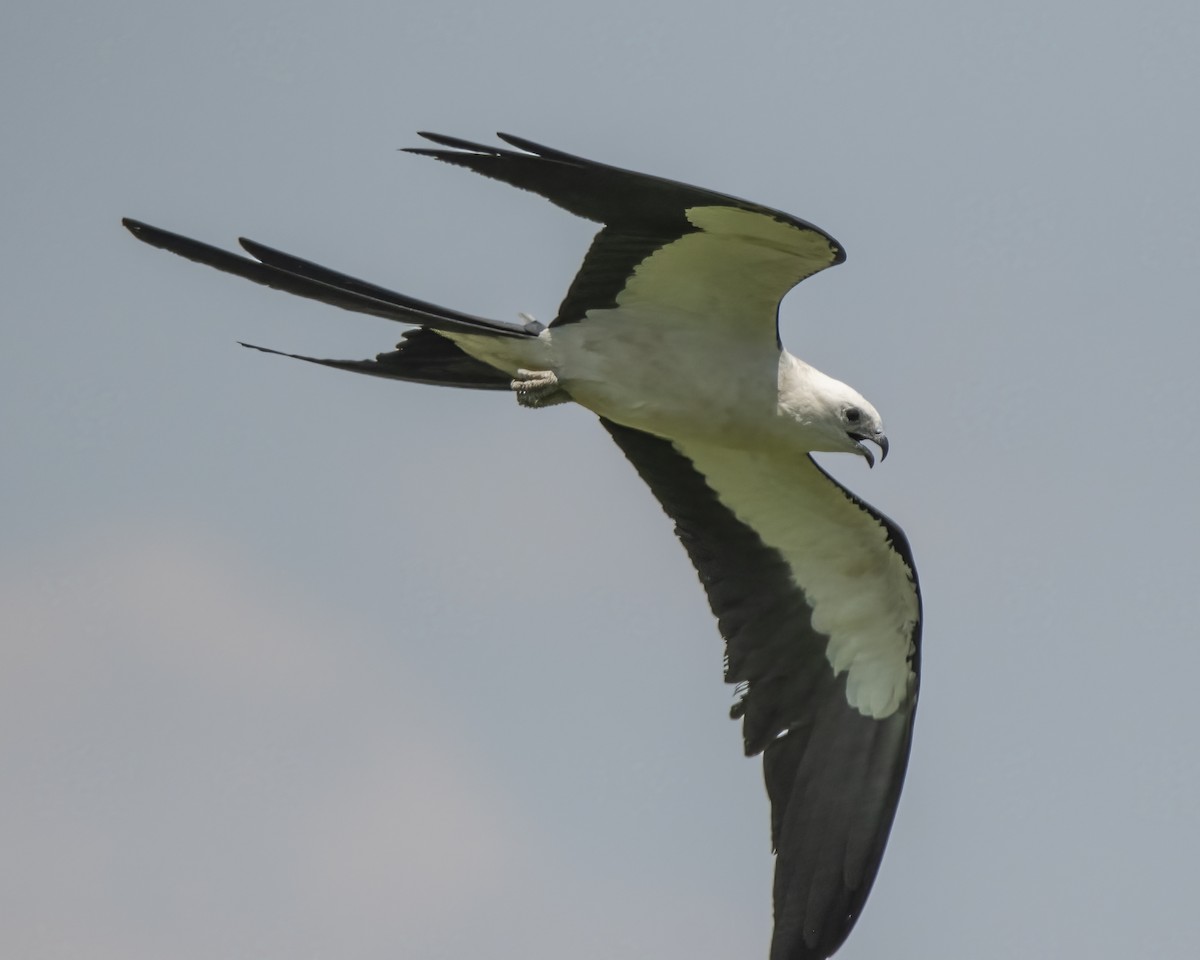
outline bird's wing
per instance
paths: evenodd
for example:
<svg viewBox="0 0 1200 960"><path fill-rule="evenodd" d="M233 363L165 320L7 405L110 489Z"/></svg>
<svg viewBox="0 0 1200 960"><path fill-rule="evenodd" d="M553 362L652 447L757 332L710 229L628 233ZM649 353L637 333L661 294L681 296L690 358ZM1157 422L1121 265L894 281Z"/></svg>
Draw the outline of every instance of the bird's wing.
<svg viewBox="0 0 1200 960"><path fill-rule="evenodd" d="M775 926L771 960L814 960L827 957L844 941L860 912L879 867L906 771L917 696L921 610L916 574L908 544L899 528L840 486L806 457L786 460L766 454L682 444L602 421L670 516L704 586L726 644L726 681L741 685L742 694L730 715L742 719L746 754L764 753L764 772L772 810L772 836L777 858L774 892Z"/></svg>
<svg viewBox="0 0 1200 960"><path fill-rule="evenodd" d="M409 148L409 152L434 157L539 194L578 216L603 224L551 325L580 322L594 311L664 307L693 316L697 322L736 324L742 337L771 336L777 341L776 318L779 301L799 281L846 258L841 247L831 236L809 223L776 210L716 192L591 161L506 134L498 134L514 151L423 131L421 135L441 148Z"/></svg>

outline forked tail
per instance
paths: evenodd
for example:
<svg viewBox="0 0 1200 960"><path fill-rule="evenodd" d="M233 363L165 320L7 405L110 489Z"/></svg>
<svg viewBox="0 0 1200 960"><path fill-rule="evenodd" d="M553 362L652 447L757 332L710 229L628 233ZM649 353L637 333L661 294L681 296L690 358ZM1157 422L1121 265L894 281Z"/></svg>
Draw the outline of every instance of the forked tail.
<svg viewBox="0 0 1200 960"><path fill-rule="evenodd" d="M253 259L128 218L121 222L138 240L262 285L349 310L421 327L405 333L394 351L380 354L373 360L337 360L308 357L243 343L254 349L360 373L415 382L481 389L509 389L510 375L470 356L438 332L467 332L503 338L535 338L538 326L505 323L467 314L404 295L241 237L239 242Z"/></svg>

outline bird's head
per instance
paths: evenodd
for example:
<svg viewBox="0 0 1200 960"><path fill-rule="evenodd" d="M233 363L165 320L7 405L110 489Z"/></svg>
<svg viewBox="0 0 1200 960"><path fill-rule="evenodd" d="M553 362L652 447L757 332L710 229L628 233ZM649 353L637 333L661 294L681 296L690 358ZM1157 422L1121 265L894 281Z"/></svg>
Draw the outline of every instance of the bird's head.
<svg viewBox="0 0 1200 960"><path fill-rule="evenodd" d="M873 467L876 457L865 442L870 441L879 448L881 461L887 456L889 444L879 412L856 390L804 364L800 365L783 394L783 409L804 426L809 449L813 451L848 452L861 456Z"/></svg>

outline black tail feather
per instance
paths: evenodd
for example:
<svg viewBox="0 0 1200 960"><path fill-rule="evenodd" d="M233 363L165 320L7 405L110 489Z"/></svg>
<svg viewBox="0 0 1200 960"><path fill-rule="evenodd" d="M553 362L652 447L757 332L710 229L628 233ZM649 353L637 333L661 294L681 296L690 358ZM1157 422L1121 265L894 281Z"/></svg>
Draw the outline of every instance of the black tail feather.
<svg viewBox="0 0 1200 960"><path fill-rule="evenodd" d="M523 326L475 317L399 294L250 241L243 241L243 246L260 259L250 259L220 248L131 219L121 221L133 235L145 243L269 287L352 311L439 330L483 333L506 337L526 337L534 335Z"/></svg>
<svg viewBox="0 0 1200 960"><path fill-rule="evenodd" d="M520 332L512 325L465 313L415 298L339 272L246 238L239 238L239 244L258 261L271 267L356 294L394 305L424 317L435 317L460 323L464 329L498 333L509 337Z"/></svg>
<svg viewBox="0 0 1200 960"><path fill-rule="evenodd" d="M512 379L503 372L469 356L453 343L428 327L406 332L395 351L380 354L373 360L342 360L318 358L290 353L243 342L242 346L262 352L301 360L337 369L408 382L473 389L508 390Z"/></svg>

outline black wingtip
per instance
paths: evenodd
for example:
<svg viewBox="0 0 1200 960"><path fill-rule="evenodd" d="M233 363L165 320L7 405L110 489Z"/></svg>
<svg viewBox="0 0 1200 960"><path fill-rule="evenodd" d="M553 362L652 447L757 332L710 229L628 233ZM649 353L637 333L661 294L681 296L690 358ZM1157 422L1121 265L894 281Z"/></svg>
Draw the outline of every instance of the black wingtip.
<svg viewBox="0 0 1200 960"><path fill-rule="evenodd" d="M495 135L501 140L510 145L525 152L537 155L544 155L542 151L554 152L552 148L548 148L516 135L509 134L498 130Z"/></svg>
<svg viewBox="0 0 1200 960"><path fill-rule="evenodd" d="M155 247L166 249L186 257L191 255L183 252L181 248L201 248L216 249L178 234L126 216L120 223L136 238L142 242Z"/></svg>
<svg viewBox="0 0 1200 960"><path fill-rule="evenodd" d="M447 135L440 134L429 131L418 131L418 136L440 146L463 151L488 155L499 155L504 152L499 148ZM410 150L417 149L429 149L427 148L409 148Z"/></svg>
<svg viewBox="0 0 1200 960"><path fill-rule="evenodd" d="M238 236L237 241L244 251L248 253L260 262L264 262L265 258L259 254L270 249L246 237Z"/></svg>
<svg viewBox="0 0 1200 960"><path fill-rule="evenodd" d="M466 155L501 158L536 157L544 159L578 161L577 157L518 136L502 132L496 132L497 138L521 152L515 152L502 148L429 131L418 131L418 136L442 147L456 152L449 155L446 149L437 149L425 147L414 147L400 148L405 152L447 160Z"/></svg>
<svg viewBox="0 0 1200 960"><path fill-rule="evenodd" d="M497 131L496 136L503 141L527 154L549 160L556 160L570 162L579 162L583 159L577 156L536 142L522 137Z"/></svg>

